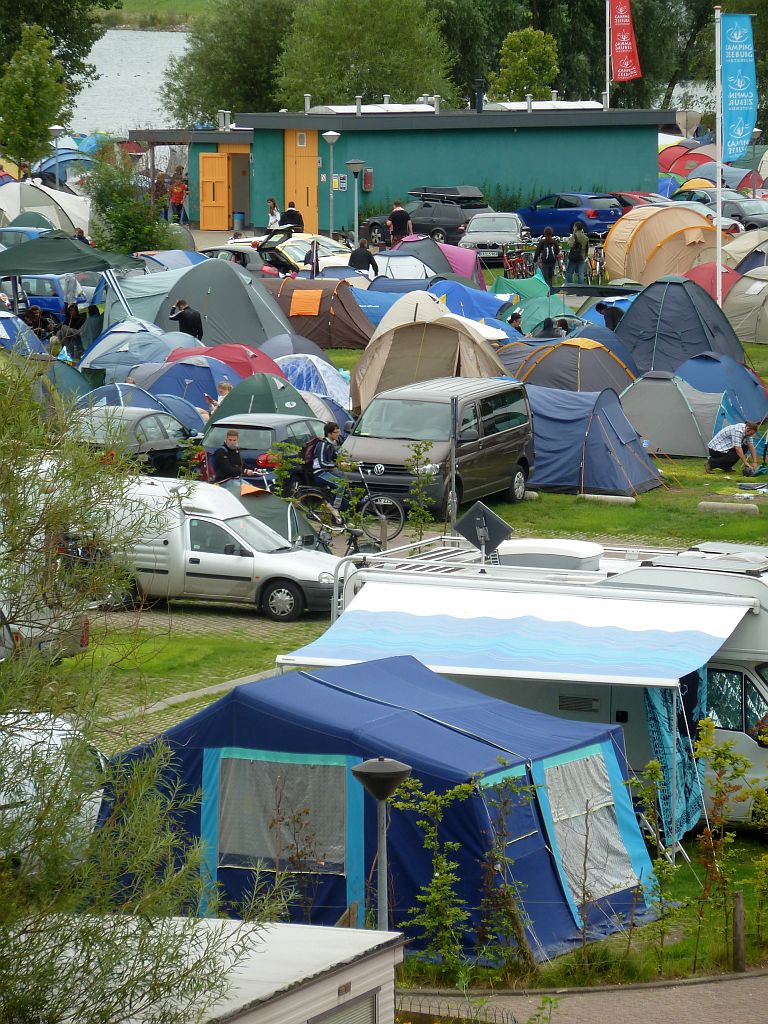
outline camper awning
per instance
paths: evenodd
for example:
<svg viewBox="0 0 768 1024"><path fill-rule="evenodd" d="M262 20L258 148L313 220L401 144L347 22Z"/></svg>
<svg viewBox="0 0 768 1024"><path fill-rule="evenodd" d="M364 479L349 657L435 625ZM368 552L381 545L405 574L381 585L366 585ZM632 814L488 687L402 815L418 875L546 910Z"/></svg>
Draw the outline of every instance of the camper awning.
<svg viewBox="0 0 768 1024"><path fill-rule="evenodd" d="M549 679L658 687L675 686L680 678L704 665L724 643L749 609L749 603L732 598L715 604L701 601L609 595L592 588L582 594L483 589L402 582L368 581L325 635L309 645L277 659L279 664L337 666L408 653L436 672L459 676Z"/></svg>

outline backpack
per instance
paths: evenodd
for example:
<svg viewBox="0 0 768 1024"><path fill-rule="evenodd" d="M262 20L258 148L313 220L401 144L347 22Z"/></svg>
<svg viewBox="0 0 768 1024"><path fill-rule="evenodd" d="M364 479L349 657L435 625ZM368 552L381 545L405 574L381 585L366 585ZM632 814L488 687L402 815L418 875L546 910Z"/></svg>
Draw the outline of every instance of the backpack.
<svg viewBox="0 0 768 1024"><path fill-rule="evenodd" d="M549 263L555 263L557 259L557 251L553 243L548 243L543 247L541 256L542 262Z"/></svg>
<svg viewBox="0 0 768 1024"><path fill-rule="evenodd" d="M574 262L582 262L585 258L581 241L575 240L569 251L569 261Z"/></svg>
<svg viewBox="0 0 768 1024"><path fill-rule="evenodd" d="M300 458L303 465L306 466L311 467L314 459L317 446L323 439L318 437L312 437L300 448Z"/></svg>

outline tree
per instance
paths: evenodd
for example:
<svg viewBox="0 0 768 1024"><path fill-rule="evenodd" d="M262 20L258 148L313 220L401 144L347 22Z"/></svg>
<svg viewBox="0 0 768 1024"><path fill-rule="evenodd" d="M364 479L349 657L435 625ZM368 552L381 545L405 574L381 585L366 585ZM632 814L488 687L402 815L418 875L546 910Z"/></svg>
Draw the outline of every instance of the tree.
<svg viewBox="0 0 768 1024"><path fill-rule="evenodd" d="M196 920L205 897L210 916L227 913L201 872L201 849L180 831L175 811L197 799L168 783L172 754L160 743L149 749L146 759L118 759L103 767L92 749L108 740L117 751L131 745L115 722L106 731L104 695L113 687L109 650L96 633L92 655L61 666L43 654L6 659L0 669L0 1019L17 1024L120 1024L129 1019L178 1024L194 1021L226 985L228 971L253 944L245 928L229 934L217 927L201 938ZM118 435L107 431L108 459L83 442L71 410L53 398L44 408L34 401L36 365L11 357L0 366L0 442L4 456L0 464L0 589L4 611L17 629L32 628L45 612L65 632L105 594L121 592L130 578L115 554L146 529L149 512L131 511L131 486L138 471L128 460ZM51 723L67 719L78 726L59 747L53 744ZM79 530L81 553L69 555L66 531ZM99 828L93 828L102 790L110 795ZM245 910L256 920L268 906L255 898ZM133 699L141 701L140 680Z"/></svg>
<svg viewBox="0 0 768 1024"><path fill-rule="evenodd" d="M549 99L553 85L559 70L558 63L557 45L553 37L537 29L528 28L509 34L502 45L500 57L500 69L498 74L490 74L489 98L496 100L522 100L528 94L532 94L534 99Z"/></svg>
<svg viewBox="0 0 768 1024"><path fill-rule="evenodd" d="M455 89L450 80L450 53L439 32L435 17L428 9L425 0L380 0L374 11L365 0L349 0L341 6L334 0L303 0L297 9L278 64L277 99L288 109L301 109L304 93L310 93L315 104L350 103L360 94L366 102L379 101L386 92L397 102L412 102L421 94L438 94L450 103L455 97Z"/></svg>
<svg viewBox="0 0 768 1024"><path fill-rule="evenodd" d="M182 126L192 126L195 122L212 123L219 109L238 111L264 111L274 107L275 68L293 18L294 0L217 0L204 15L193 22L184 53L170 59L165 73L162 95L176 122Z"/></svg>
<svg viewBox="0 0 768 1024"><path fill-rule="evenodd" d="M141 188L129 158L119 151L107 160L107 150L101 150L99 160L91 169L84 187L91 198L91 234L97 246L108 250L126 253L174 247L170 241L171 227L161 216L161 209L150 192Z"/></svg>
<svg viewBox="0 0 768 1024"><path fill-rule="evenodd" d="M53 41L53 53L63 66L70 93L74 97L86 83L95 78L95 67L88 62L88 57L95 42L104 34L105 28L98 18L98 12L121 6L121 0L14 0L14 2L0 4L0 67L5 65L19 45L24 25L36 25L41 27Z"/></svg>
<svg viewBox="0 0 768 1024"><path fill-rule="evenodd" d="M58 121L68 101L68 91L64 81L64 70L60 62L53 58L51 40L39 26L24 26L19 47L11 56L0 81L0 150L20 164L23 160L30 162L50 153L50 126Z"/></svg>

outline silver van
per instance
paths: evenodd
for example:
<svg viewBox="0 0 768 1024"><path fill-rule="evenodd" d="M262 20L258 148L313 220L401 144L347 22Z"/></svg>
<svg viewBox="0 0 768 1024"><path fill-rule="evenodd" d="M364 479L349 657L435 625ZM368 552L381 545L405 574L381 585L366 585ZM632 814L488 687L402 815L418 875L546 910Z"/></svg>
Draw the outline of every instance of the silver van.
<svg viewBox="0 0 768 1024"><path fill-rule="evenodd" d="M428 495L443 517L447 516L450 490L451 404L453 398L457 398L456 450L458 499L464 501L504 491L512 502L523 500L527 480L534 465L533 436L530 409L524 385L505 378L458 378L450 377L416 383L382 392L371 401L342 446L342 452L352 461L360 463L373 491L392 494L407 500L413 477L404 464L413 456L412 446L415 441L431 441L426 470L430 475Z"/></svg>

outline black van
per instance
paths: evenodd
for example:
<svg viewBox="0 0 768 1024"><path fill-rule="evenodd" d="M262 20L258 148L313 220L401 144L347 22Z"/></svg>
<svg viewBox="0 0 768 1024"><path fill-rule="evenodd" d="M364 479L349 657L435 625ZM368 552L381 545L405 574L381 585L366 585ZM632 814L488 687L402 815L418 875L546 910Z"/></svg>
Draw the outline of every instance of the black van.
<svg viewBox="0 0 768 1024"><path fill-rule="evenodd" d="M456 450L458 499L464 501L504 491L512 502L523 500L527 480L534 465L533 435L530 409L524 385L508 379L456 378L451 377L416 383L382 392L371 401L342 446L342 451L347 458L362 465L372 491L393 494L406 501L414 477L405 467L415 441L430 441L431 446L425 471L431 476L427 491L443 517L447 516L450 492L451 400L457 398Z"/></svg>

